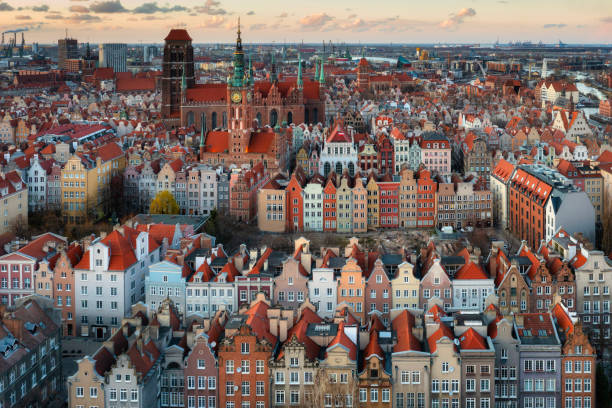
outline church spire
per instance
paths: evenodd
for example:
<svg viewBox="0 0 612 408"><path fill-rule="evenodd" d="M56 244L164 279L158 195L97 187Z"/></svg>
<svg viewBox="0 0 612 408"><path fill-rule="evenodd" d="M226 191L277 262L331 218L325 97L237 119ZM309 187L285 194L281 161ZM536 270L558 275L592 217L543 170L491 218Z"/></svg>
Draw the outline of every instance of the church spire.
<svg viewBox="0 0 612 408"><path fill-rule="evenodd" d="M271 61L271 70L270 81L273 82L277 82L278 80L276 69L275 57L275 53L273 51Z"/></svg>
<svg viewBox="0 0 612 408"><path fill-rule="evenodd" d="M324 62L323 60L321 61L320 76L318 80L320 84L324 84L325 83L324 70Z"/></svg>
<svg viewBox="0 0 612 408"><path fill-rule="evenodd" d="M319 76L319 72L318 57L315 61L315 68L314 81L317 81Z"/></svg>
<svg viewBox="0 0 612 408"><path fill-rule="evenodd" d="M241 34L240 25L240 18L238 18L237 33L236 47L234 53L234 62L233 60L234 70L233 75L231 79L231 85L235 87L239 87L243 86L245 73L244 70L244 54L242 46Z"/></svg>
<svg viewBox="0 0 612 408"><path fill-rule="evenodd" d="M301 59L301 53L298 53L298 66L297 81L297 85L300 90L303 86L302 74Z"/></svg>

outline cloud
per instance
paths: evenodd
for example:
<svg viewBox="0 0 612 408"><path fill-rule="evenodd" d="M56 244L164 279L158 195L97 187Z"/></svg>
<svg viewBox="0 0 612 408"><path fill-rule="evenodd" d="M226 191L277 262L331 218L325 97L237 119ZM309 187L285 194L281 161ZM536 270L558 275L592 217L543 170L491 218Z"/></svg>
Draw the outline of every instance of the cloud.
<svg viewBox="0 0 612 408"><path fill-rule="evenodd" d="M200 28L210 29L211 28L217 28L221 26L225 23L225 18L222 16L218 15L214 15L210 17L206 19L205 19L202 25L200 25Z"/></svg>
<svg viewBox="0 0 612 408"><path fill-rule="evenodd" d="M472 17L476 15L476 11L472 8L462 8L457 14L453 14L447 19L443 21L439 24L440 27L449 29L454 28L462 24L467 17Z"/></svg>
<svg viewBox="0 0 612 408"><path fill-rule="evenodd" d="M323 12L324 13L318 13L309 15L302 18L299 21L302 27L301 28L306 30L310 29L313 30L320 29L326 24L334 19L334 18L330 16Z"/></svg>
<svg viewBox="0 0 612 408"><path fill-rule="evenodd" d="M288 17L288 13L286 12L282 12L281 14L276 17L280 18L284 18Z"/></svg>
<svg viewBox="0 0 612 408"><path fill-rule="evenodd" d="M0 2L0 11L11 11L15 9L7 3L3 2Z"/></svg>
<svg viewBox="0 0 612 408"><path fill-rule="evenodd" d="M18 15L14 17L16 18L14 19L21 20L31 20L31 17L27 15Z"/></svg>
<svg viewBox="0 0 612 408"><path fill-rule="evenodd" d="M576 25L576 28L583 29L581 28L585 28L588 26L584 24L578 24L580 25Z"/></svg>
<svg viewBox="0 0 612 408"><path fill-rule="evenodd" d="M133 13L142 14L153 14L158 12L163 13L186 11L188 10L185 6L176 5L172 7L159 7L156 2L150 2L148 3L144 3L132 10Z"/></svg>
<svg viewBox="0 0 612 408"><path fill-rule="evenodd" d="M65 18L60 14L50 14L45 16L45 19L54 20L61 20Z"/></svg>
<svg viewBox="0 0 612 408"><path fill-rule="evenodd" d="M115 1L111 0L109 1L101 1L93 3L90 7L90 10L95 13L119 13L128 11L123 6L119 0Z"/></svg>
<svg viewBox="0 0 612 408"><path fill-rule="evenodd" d="M563 28L567 26L567 24L562 23L560 24L546 24L541 27L545 29L556 28Z"/></svg>
<svg viewBox="0 0 612 408"><path fill-rule="evenodd" d="M504 0L499 0L498 3L503 4L508 4L508 1Z"/></svg>
<svg viewBox="0 0 612 408"><path fill-rule="evenodd" d="M196 7L195 10L200 13L211 15L223 15L228 14L226 10L220 7L220 2L216 0L206 0L204 6Z"/></svg>
<svg viewBox="0 0 612 408"><path fill-rule="evenodd" d="M34 6L32 7L32 11L39 12L45 12L49 11L49 6L47 5L41 5L39 6Z"/></svg>
<svg viewBox="0 0 612 408"><path fill-rule="evenodd" d="M87 7L79 5L74 5L69 8L69 11L77 13L88 13L89 11L89 9Z"/></svg>
<svg viewBox="0 0 612 408"><path fill-rule="evenodd" d="M264 30L268 28L267 24L263 23L259 23L261 24L254 24L249 27L252 31L260 30Z"/></svg>
<svg viewBox="0 0 612 408"><path fill-rule="evenodd" d="M357 16L356 14L352 14L347 17L350 19L352 19L357 17Z"/></svg>
<svg viewBox="0 0 612 408"><path fill-rule="evenodd" d="M71 22L77 24L83 22L97 22L101 21L101 18L97 16L88 14L75 14L65 19Z"/></svg>
<svg viewBox="0 0 612 408"><path fill-rule="evenodd" d="M251 11L249 11L245 14L248 15L255 15L255 13L252 9Z"/></svg>
<svg viewBox="0 0 612 408"><path fill-rule="evenodd" d="M601 18L601 21L604 23L612 23L612 16L608 16L608 17Z"/></svg>

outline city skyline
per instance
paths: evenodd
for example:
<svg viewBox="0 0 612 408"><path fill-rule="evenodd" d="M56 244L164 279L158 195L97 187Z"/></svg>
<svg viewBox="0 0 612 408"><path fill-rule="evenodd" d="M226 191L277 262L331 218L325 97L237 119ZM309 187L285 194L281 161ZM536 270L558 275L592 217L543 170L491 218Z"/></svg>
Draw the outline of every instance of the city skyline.
<svg viewBox="0 0 612 408"><path fill-rule="evenodd" d="M160 43L170 28L187 28L195 43L229 43L234 41L237 18L241 18L245 42L303 42L314 43L325 41L357 43L486 43L517 41L580 43L591 44L609 43L612 31L612 3L601 0L592 0L578 4L572 0L558 1L547 0L535 3L524 1L459 1L443 0L432 5L389 0L374 4L343 0L330 4L317 0L309 2L308 6L284 3L279 0L268 0L260 4L245 3L234 0L187 0L171 3L140 0L118 0L104 1L82 0L60 0L47 3L43 0L1 0L0 5L0 19L3 31L27 27L26 42L54 43L66 33L82 42L100 43L105 42Z"/></svg>

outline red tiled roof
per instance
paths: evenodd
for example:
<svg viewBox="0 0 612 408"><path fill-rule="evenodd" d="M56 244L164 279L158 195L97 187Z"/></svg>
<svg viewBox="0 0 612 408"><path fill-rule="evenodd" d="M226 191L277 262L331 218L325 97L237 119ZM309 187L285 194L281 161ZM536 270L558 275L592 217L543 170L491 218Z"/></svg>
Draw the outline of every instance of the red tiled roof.
<svg viewBox="0 0 612 408"><path fill-rule="evenodd" d="M275 135L272 129L268 131L262 132L252 132L247 152L250 153L266 153L270 152L273 142Z"/></svg>
<svg viewBox="0 0 612 408"><path fill-rule="evenodd" d="M494 175L505 182L508 182L514 170L514 165L510 163L503 159L501 159L498 163L493 172Z"/></svg>
<svg viewBox="0 0 612 408"><path fill-rule="evenodd" d="M155 91L155 78L118 78L116 82L115 88L117 92L142 91Z"/></svg>
<svg viewBox="0 0 612 408"><path fill-rule="evenodd" d="M308 308L303 308L299 321L287 332L287 342L294 337L301 343L304 345L306 355L309 359L313 360L319 356L320 348L311 338L306 335L308 325L312 323L321 323L322 319L314 312ZM282 350L278 357L280 359L284 353Z"/></svg>
<svg viewBox="0 0 612 408"><path fill-rule="evenodd" d="M192 39L189 35L186 29L171 29L169 33L165 38L164 40L167 41L192 41Z"/></svg>
<svg viewBox="0 0 612 408"><path fill-rule="evenodd" d="M349 338L346 334L344 330L345 322L340 322L337 333L333 340L329 344L327 348L326 355L326 359L328 352L337 347L341 347L348 351L349 360L356 361L357 357L357 346Z"/></svg>
<svg viewBox="0 0 612 408"><path fill-rule="evenodd" d="M561 303L558 303L553 307L552 312L553 316L556 318L557 324L566 334L571 334L574 330L574 324L568 312L565 308Z"/></svg>
<svg viewBox="0 0 612 408"><path fill-rule="evenodd" d="M485 339L472 328L470 328L461 335L459 341L461 350L487 350L488 346Z"/></svg>
<svg viewBox="0 0 612 408"><path fill-rule="evenodd" d="M277 340L275 336L270 333L270 329L269 320L267 314L269 307L266 302L260 301L245 312L249 316L246 321L246 324L250 326L258 339L264 338L271 343L269 344L275 345Z"/></svg>
<svg viewBox="0 0 612 408"><path fill-rule="evenodd" d="M229 132L225 131L209 131L206 138L205 151L213 153L222 153L228 151L229 147Z"/></svg>
<svg viewBox="0 0 612 408"><path fill-rule="evenodd" d="M447 337L452 343L454 340L454 336L450 328L443 323L440 323L438 329L430 336L429 336L427 340L429 345L430 352L432 353L436 352L437 348L437 342L444 337ZM454 344L455 349L456 351L456 347Z"/></svg>
<svg viewBox="0 0 612 408"><path fill-rule="evenodd" d="M44 251L44 247L51 243L58 245L59 244L66 244L66 238L56 235L52 233L46 233L36 237L26 245L17 251L18 252L29 256L39 261L46 257L49 251Z"/></svg>
<svg viewBox="0 0 612 408"><path fill-rule="evenodd" d="M415 319L413 315L406 310L402 310L400 314L395 317L392 322L393 331L395 329L397 336L397 342L393 348L394 353L409 351L421 351L421 344L412 332L412 330L415 324Z"/></svg>
<svg viewBox="0 0 612 408"><path fill-rule="evenodd" d="M439 322L440 318L440 317L447 316L446 312L439 306L439 305L435 304L428 310L427 315L432 315L434 320Z"/></svg>
<svg viewBox="0 0 612 408"><path fill-rule="evenodd" d="M225 101L227 97L227 84L224 83L220 84L211 84L197 84L193 87L187 89L186 93L186 97L187 101L208 102L214 102Z"/></svg>
<svg viewBox="0 0 612 408"><path fill-rule="evenodd" d="M489 279L489 277L484 270L480 264L477 264L472 261L470 261L463 265L456 273L454 277L455 280L459 279L460 280L476 280Z"/></svg>
<svg viewBox="0 0 612 408"><path fill-rule="evenodd" d="M97 149L96 154L101 158L102 162L106 162L119 157L123 155L123 152L120 146L116 142L112 142L102 146Z"/></svg>
<svg viewBox="0 0 612 408"><path fill-rule="evenodd" d="M378 341L378 332L374 331L371 331L369 341L364 351L364 356L365 360L369 360L372 357L376 357L380 360L384 360L384 353Z"/></svg>

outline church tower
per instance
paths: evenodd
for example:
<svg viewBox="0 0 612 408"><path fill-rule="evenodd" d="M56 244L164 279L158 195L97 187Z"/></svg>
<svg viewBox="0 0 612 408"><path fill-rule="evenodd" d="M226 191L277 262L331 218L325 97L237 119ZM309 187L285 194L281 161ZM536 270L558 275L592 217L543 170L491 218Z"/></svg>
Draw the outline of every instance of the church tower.
<svg viewBox="0 0 612 408"><path fill-rule="evenodd" d="M230 148L233 155L238 155L247 152L250 139L250 133L253 120L252 100L253 94L253 87L245 71L245 63L241 37L240 21L238 18L238 24L236 46L234 53L233 64L233 74L229 79L227 88L228 114L227 113L229 129L231 136L231 144Z"/></svg>
<svg viewBox="0 0 612 408"><path fill-rule="evenodd" d="M183 82L185 86L185 90L194 86L195 84L192 40L186 30L182 29L172 29L165 39L162 69L161 88L162 86L162 106L161 111L163 119L169 119L176 120L176 126L180 125L180 116L183 91Z"/></svg>

